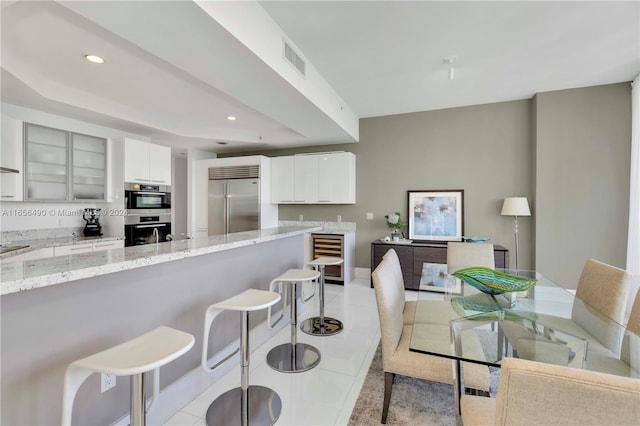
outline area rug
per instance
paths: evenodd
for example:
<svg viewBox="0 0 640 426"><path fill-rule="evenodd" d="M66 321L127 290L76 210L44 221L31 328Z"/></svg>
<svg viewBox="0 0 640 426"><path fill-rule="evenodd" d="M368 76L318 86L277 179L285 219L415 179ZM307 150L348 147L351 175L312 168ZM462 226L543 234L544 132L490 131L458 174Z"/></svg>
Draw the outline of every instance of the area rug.
<svg viewBox="0 0 640 426"><path fill-rule="evenodd" d="M387 419L387 425L394 426L444 425L449 426L463 426L456 419L454 408L453 391L453 386L445 384L422 380L396 375ZM380 424L384 392L384 375L382 364L381 346L379 344L348 423L349 426L366 426ZM499 369L490 367L491 375L491 394L495 395L499 378Z"/></svg>

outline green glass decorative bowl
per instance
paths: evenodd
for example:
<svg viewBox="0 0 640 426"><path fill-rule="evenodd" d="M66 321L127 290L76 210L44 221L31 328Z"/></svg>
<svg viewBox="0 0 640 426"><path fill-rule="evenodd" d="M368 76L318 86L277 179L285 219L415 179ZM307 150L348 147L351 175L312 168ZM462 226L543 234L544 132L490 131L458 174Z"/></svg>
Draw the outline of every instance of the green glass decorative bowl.
<svg viewBox="0 0 640 426"><path fill-rule="evenodd" d="M456 271L452 275L474 287L486 294L495 295L501 294L507 292L516 292L528 290L536 284L537 280L533 278L523 277L508 274L485 267L471 267Z"/></svg>

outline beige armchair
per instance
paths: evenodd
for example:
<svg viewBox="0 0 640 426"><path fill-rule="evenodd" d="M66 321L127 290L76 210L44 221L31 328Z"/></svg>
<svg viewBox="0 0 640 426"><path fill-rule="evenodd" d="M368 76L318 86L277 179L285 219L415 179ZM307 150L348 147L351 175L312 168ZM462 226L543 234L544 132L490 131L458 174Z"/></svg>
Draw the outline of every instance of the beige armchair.
<svg viewBox="0 0 640 426"><path fill-rule="evenodd" d="M380 322L383 365L385 376L385 388L382 418L382 424L386 423L394 378L396 374L444 383L453 384L454 378L453 364L450 359L413 352L409 350L412 332L412 325L403 323L403 313L405 301L404 290L399 287L397 281L397 270L388 258L384 258L372 274ZM489 390L489 373L487 367L473 364L465 372L465 385L485 391Z"/></svg>
<svg viewBox="0 0 640 426"><path fill-rule="evenodd" d="M636 379L506 357L503 362L497 398L485 398L474 396L463 396L461 402L461 413L464 426L487 425L533 425L537 426L550 425L637 425L640 421L640 380Z"/></svg>

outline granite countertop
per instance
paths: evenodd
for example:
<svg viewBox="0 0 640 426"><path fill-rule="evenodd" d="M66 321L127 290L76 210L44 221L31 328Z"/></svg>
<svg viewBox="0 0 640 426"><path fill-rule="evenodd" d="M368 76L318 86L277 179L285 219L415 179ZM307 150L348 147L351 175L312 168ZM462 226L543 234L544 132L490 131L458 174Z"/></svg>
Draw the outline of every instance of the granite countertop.
<svg viewBox="0 0 640 426"><path fill-rule="evenodd" d="M20 254L43 248L66 246L80 244L97 241L105 242L119 240L124 240L125 236L94 236L90 237L80 236L67 236L62 237L32 240L22 240L7 242L3 242L2 245L7 246L29 246L20 249L11 251L0 255L0 261L4 261L11 262L10 257Z"/></svg>
<svg viewBox="0 0 640 426"><path fill-rule="evenodd" d="M278 222L280 226L304 226L321 227L319 231L314 231L314 233L319 234L344 235L356 232L356 222L337 222L315 221L302 221L282 220Z"/></svg>
<svg viewBox="0 0 640 426"><path fill-rule="evenodd" d="M320 227L298 226L278 226L280 227L249 231L198 239L192 239L129 247L86 253L32 260L12 262L8 259L0 263L0 295L4 295L116 272L231 249L317 231Z"/></svg>

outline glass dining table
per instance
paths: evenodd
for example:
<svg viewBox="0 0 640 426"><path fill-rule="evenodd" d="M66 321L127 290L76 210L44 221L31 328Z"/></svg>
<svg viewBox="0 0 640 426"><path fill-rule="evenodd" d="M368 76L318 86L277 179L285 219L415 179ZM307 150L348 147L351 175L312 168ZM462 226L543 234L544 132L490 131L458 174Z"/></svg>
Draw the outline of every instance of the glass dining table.
<svg viewBox="0 0 640 426"><path fill-rule="evenodd" d="M464 384L463 361L500 368L503 357L513 357L624 376L640 378L640 337L575 297L573 293L559 286L540 274L530 271L499 270L514 275L537 278L537 284L526 292L502 294L491 296L449 274L446 264L424 263L420 285L421 290L417 302L410 346L411 351L448 358L455 360L454 398L458 414L461 394ZM442 294L434 298L434 292Z"/></svg>

